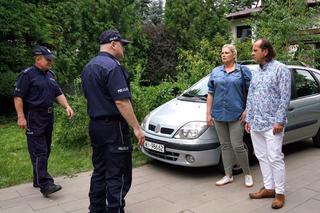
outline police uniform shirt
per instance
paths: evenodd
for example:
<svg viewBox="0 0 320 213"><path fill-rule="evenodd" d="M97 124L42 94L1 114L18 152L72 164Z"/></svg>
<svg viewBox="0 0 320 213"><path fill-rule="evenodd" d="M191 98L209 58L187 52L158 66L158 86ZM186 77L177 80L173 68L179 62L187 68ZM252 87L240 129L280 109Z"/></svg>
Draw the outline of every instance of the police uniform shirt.
<svg viewBox="0 0 320 213"><path fill-rule="evenodd" d="M96 118L106 116L113 116L120 115L119 111L115 104L115 100L119 100L128 98L131 99L131 93L129 87L128 77L128 73L125 69L120 66L120 64L116 58L110 54L106 52L99 52L98 56L92 59L84 68L81 76L84 95L87 100L88 109L88 113L90 118Z"/></svg>
<svg viewBox="0 0 320 213"><path fill-rule="evenodd" d="M16 83L16 87L14 92L14 96L21 97L24 102L24 109L41 108L45 108L52 107L54 102L55 98L63 94L58 84L55 80L55 77L52 71L42 71L34 65L21 72Z"/></svg>

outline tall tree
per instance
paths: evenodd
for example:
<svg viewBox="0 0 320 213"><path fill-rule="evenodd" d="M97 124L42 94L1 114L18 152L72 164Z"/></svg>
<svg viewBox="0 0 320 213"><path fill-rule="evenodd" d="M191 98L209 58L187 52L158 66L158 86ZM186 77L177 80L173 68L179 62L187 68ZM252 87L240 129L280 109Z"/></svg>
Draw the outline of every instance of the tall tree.
<svg viewBox="0 0 320 213"><path fill-rule="evenodd" d="M165 32L165 27L161 24L155 25L151 23L144 25L144 31L146 34L149 42L148 55L148 62L142 75L143 85L151 85L160 84L164 80L169 79L174 79L176 76L176 66L178 61L175 42L170 39L166 31Z"/></svg>
<svg viewBox="0 0 320 213"><path fill-rule="evenodd" d="M163 8L164 4L163 0L141 0L140 2L142 14L142 18L144 22L148 24L151 23L156 25L162 23L163 19Z"/></svg>
<svg viewBox="0 0 320 213"><path fill-rule="evenodd" d="M296 0L263 0L263 8L262 12L255 15L251 22L252 26L254 26L256 38L262 37L267 38L272 41L276 49L280 53L278 57L285 59L291 58L289 50L291 44L299 44L298 52L296 52L296 56L303 56L299 53L302 53L309 49L309 45L305 45L305 41L309 42L316 39L319 43L320 38L319 35L311 35L307 29L315 28L320 26L318 19L320 12L319 6L313 8L307 7L306 1ZM312 58L309 54L308 59Z"/></svg>
<svg viewBox="0 0 320 213"><path fill-rule="evenodd" d="M179 47L186 48L184 49L192 48L196 48L200 41L205 38L211 39L218 34L225 35L229 35L229 23L225 17L226 8L223 2L214 0L167 0L165 7L165 25L168 32L177 43Z"/></svg>
<svg viewBox="0 0 320 213"><path fill-rule="evenodd" d="M51 44L53 40L49 37L52 30L51 26L47 24L47 20L43 17L41 12L37 9L36 5L17 0L8 1L4 0L0 0L0 24L1 28L0 39L0 101L1 105L0 110L0 114L6 112L10 109L12 110L12 103L11 96L14 88L14 84L17 74L32 63L31 51L35 44Z"/></svg>
<svg viewBox="0 0 320 213"><path fill-rule="evenodd" d="M257 5L259 1L260 0L225 0L225 2L227 9L228 13L236 12L239 11L253 7Z"/></svg>

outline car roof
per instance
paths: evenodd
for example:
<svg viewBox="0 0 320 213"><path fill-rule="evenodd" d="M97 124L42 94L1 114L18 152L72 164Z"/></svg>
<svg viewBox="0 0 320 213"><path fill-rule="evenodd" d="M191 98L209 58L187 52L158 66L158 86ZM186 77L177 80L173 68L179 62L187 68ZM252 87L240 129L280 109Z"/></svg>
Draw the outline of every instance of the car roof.
<svg viewBox="0 0 320 213"><path fill-rule="evenodd" d="M310 67L310 66L303 62L299 61L279 61L282 63L288 66L289 65L295 65L299 66ZM236 62L242 65L248 65L255 64L257 63L253 60L240 60Z"/></svg>
<svg viewBox="0 0 320 213"><path fill-rule="evenodd" d="M290 69L306 69L316 72L320 73L320 70L306 66L296 65L287 65L286 63L286 66ZM248 64L244 65L251 69L254 70L258 68L258 64Z"/></svg>

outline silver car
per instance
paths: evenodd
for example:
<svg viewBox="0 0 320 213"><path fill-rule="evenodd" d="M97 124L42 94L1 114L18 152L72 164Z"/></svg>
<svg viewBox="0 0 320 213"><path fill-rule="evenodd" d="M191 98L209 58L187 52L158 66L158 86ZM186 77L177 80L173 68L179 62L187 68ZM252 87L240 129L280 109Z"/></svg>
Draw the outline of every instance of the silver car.
<svg viewBox="0 0 320 213"><path fill-rule="evenodd" d="M208 75L199 81L179 96L164 104L155 109L146 116L142 123L146 138L146 142L142 148L143 153L151 158L171 164L192 167L197 167L217 165L223 170L220 148L220 144L214 126L208 128L206 124L206 104ZM320 148L320 135L319 131L320 123L320 71L309 67L288 65L292 73L292 94L288 114L288 124L285 130L284 144L287 144L309 138L313 138L314 144ZM250 135L245 133L243 140L248 151L249 155L253 155L253 150ZM258 65L248 65L253 73Z"/></svg>

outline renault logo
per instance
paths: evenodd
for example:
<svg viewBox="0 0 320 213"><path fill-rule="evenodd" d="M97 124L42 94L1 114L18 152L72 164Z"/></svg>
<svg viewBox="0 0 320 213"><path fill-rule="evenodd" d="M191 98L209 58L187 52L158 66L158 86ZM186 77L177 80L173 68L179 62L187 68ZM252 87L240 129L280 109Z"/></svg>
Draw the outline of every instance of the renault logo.
<svg viewBox="0 0 320 213"><path fill-rule="evenodd" d="M161 124L157 124L155 128L155 132L158 133L159 133L161 128L160 125Z"/></svg>

